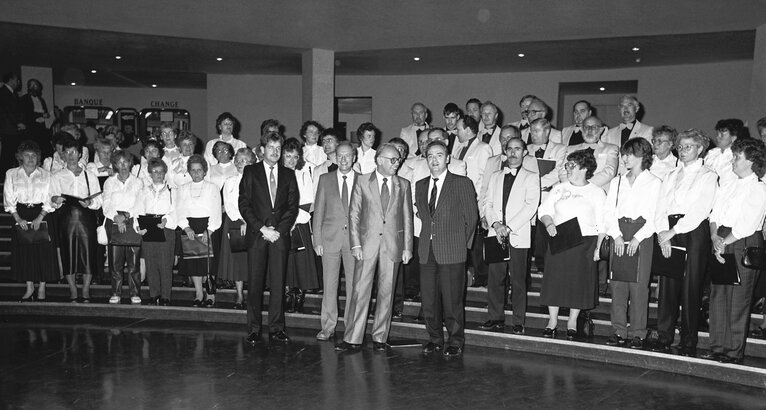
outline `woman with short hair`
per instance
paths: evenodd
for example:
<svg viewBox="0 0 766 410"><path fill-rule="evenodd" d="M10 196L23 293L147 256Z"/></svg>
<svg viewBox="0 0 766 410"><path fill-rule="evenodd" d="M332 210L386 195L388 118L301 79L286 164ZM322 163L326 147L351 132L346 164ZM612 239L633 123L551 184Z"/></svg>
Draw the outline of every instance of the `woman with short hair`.
<svg viewBox="0 0 766 410"><path fill-rule="evenodd" d="M225 181L229 178L237 175L237 169L233 162L234 156L234 149L231 144L221 141L217 141L213 147L213 151L216 161L209 166L209 170L205 179L213 183L221 190Z"/></svg>
<svg viewBox="0 0 766 410"><path fill-rule="evenodd" d="M192 179L188 172L187 162L194 153L197 141L197 137L192 133L187 131L180 132L178 139L178 145L180 153L179 157L172 162L169 172L169 184L171 188L176 189L183 185L192 181Z"/></svg>
<svg viewBox="0 0 766 410"><path fill-rule="evenodd" d="M147 140L146 142L141 150L141 155L139 163L134 165L131 169L131 173L142 181L145 186L152 183L152 179L148 167L148 161L155 158L159 159L163 159L164 155L164 149L161 141L155 140Z"/></svg>
<svg viewBox="0 0 766 410"><path fill-rule="evenodd" d="M213 165L217 163L217 159L214 150L214 145L218 142L224 142L229 144L233 147L232 152L232 158L234 152L242 148L247 148L246 144L242 141L235 137L239 127L238 121L230 112L223 112L216 118L216 132L220 134L218 137L207 142L204 152L204 157L209 164Z"/></svg>

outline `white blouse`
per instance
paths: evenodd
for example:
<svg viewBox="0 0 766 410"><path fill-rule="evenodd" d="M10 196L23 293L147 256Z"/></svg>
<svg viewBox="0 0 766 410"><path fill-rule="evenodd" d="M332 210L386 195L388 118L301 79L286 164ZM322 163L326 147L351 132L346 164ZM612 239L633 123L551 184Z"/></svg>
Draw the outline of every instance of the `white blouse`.
<svg viewBox="0 0 766 410"><path fill-rule="evenodd" d="M243 219L239 209L238 198L239 200L239 188L242 177L242 174L238 174L229 178L225 181L222 189L223 195L223 203L225 212L230 220L235 221Z"/></svg>
<svg viewBox="0 0 766 410"><path fill-rule="evenodd" d="M377 167L375 161L376 150L371 148L365 154L360 146L357 150L357 161L354 165L354 169L361 174L366 174L374 171Z"/></svg>
<svg viewBox="0 0 766 410"><path fill-rule="evenodd" d="M17 212L16 207L17 203L32 204L42 203L42 210L49 213L54 211L51 202L50 186L51 178L51 173L43 169L38 167L28 176L22 167L7 170L4 186L3 195L5 211L11 214Z"/></svg>
<svg viewBox="0 0 766 410"><path fill-rule="evenodd" d="M172 162L167 176L166 176L172 189L176 189L192 181L192 177L188 174L187 165L189 157L180 156Z"/></svg>
<svg viewBox="0 0 766 410"><path fill-rule="evenodd" d="M717 174L707 167L703 166L702 158L687 166L682 163L680 167L672 171L663 182L655 215L655 224L658 233L669 229L668 215L681 214L685 215L678 220L674 228L675 233L686 233L692 231L710 215L717 188Z"/></svg>
<svg viewBox="0 0 766 410"><path fill-rule="evenodd" d="M96 175L84 168L78 176L66 168L52 174L50 189L51 196L69 195L79 198L85 198L101 191ZM103 195L98 195L92 199L89 209L96 210L102 207Z"/></svg>
<svg viewBox="0 0 766 410"><path fill-rule="evenodd" d="M163 159L164 160L168 163L172 163L173 161L181 156L179 146L174 146L176 147L170 148L165 147L163 150L164 154Z"/></svg>
<svg viewBox="0 0 766 410"><path fill-rule="evenodd" d="M556 226L576 217L583 236L594 236L605 232L603 221L603 211L606 195L600 187L591 183L581 186L574 186L568 181L555 185L538 209L539 219L546 215L552 218Z"/></svg>
<svg viewBox="0 0 766 410"><path fill-rule="evenodd" d="M218 141L222 141L228 143L233 146L234 151L234 155L239 149L247 147L246 143L236 138L232 137L228 140L224 140L222 136L218 135L220 136L207 142L204 152L204 157L207 161L209 165L219 164L213 152L213 147Z"/></svg>
<svg viewBox="0 0 766 410"><path fill-rule="evenodd" d="M66 164L64 160L59 156L58 152L54 152L53 156L49 157L44 160L42 168L50 173L54 173L59 170L66 168Z"/></svg>
<svg viewBox="0 0 766 410"><path fill-rule="evenodd" d="M730 147L723 150L717 147L709 150L704 159L704 165L715 171L719 178L718 185L721 186L725 185L739 178L737 176L733 171L731 162L733 157L733 154Z"/></svg>
<svg viewBox="0 0 766 410"><path fill-rule="evenodd" d="M635 234L635 238L639 241L650 237L656 232L655 225L655 212L662 181L648 170L643 170L631 185L626 175L619 176L611 181L604 208L604 222L606 233L615 238L623 235L619 228L618 219L624 217L635 219L642 217L647 221Z"/></svg>
<svg viewBox="0 0 766 410"><path fill-rule="evenodd" d="M137 199L144 185L142 181L130 173L124 183L120 181L118 175L116 174L107 179L104 184L103 196L103 212L106 218L113 220L117 215L119 211L127 212L132 218L137 215L135 207L136 207Z"/></svg>
<svg viewBox="0 0 766 410"><path fill-rule="evenodd" d="M734 180L719 188L710 217L710 221L718 225L732 228L732 235L738 239L746 238L762 228L766 212L766 184L758 180L755 174Z"/></svg>
<svg viewBox="0 0 766 410"><path fill-rule="evenodd" d="M177 226L176 206L177 200L177 190L171 190L166 184L158 185L151 184L144 186L140 192L134 209L137 215L143 215L152 214L163 215L166 220L166 229L175 229ZM134 218L134 229L139 230L138 218Z"/></svg>
<svg viewBox="0 0 766 410"><path fill-rule="evenodd" d="M144 184L146 186L153 184L149 171L148 166L148 161L145 157L140 157L140 163L135 165L131 169L131 174L135 176L141 180ZM165 178L166 183L171 177L172 163L165 157L161 158L165 163L168 169Z"/></svg>
<svg viewBox="0 0 766 410"><path fill-rule="evenodd" d="M232 161L225 164L219 163L210 166L207 174L205 179L213 183L221 190L223 186L225 181L229 178L237 175L238 173L236 167Z"/></svg>
<svg viewBox="0 0 766 410"><path fill-rule="evenodd" d="M323 164L327 161L327 156L323 149L324 148L317 144L312 145L303 145L303 156L304 160L310 164L314 168L319 166Z"/></svg>
<svg viewBox="0 0 766 410"><path fill-rule="evenodd" d="M671 153L664 159L660 159L654 154L652 165L649 170L653 174L662 180L666 178L668 174L681 165L681 163L679 159Z"/></svg>
<svg viewBox="0 0 766 410"><path fill-rule="evenodd" d="M299 205L313 204L314 200L314 185L310 173L309 165L307 163L302 170L295 170L295 174L299 191ZM300 208L295 224L304 224L310 222L310 213Z"/></svg>
<svg viewBox="0 0 766 410"><path fill-rule="evenodd" d="M113 171L111 164L105 164L101 163L100 159L96 158L93 162L88 163L86 169L94 174L98 177L109 177L110 175L109 171ZM101 171L99 170L104 167L108 167L108 170Z"/></svg>
<svg viewBox="0 0 766 410"><path fill-rule="evenodd" d="M208 217L208 230L214 231L220 228L222 221L222 212L220 196L220 192L216 185L208 181L203 180L197 183L191 182L183 185L177 189L177 199L176 206L177 226L183 229L189 227L188 217Z"/></svg>

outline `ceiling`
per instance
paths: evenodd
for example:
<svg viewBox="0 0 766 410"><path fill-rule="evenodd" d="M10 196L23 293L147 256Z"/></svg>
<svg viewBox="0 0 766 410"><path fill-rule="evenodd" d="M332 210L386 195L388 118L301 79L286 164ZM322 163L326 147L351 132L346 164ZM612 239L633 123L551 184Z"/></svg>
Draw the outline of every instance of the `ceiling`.
<svg viewBox="0 0 766 410"><path fill-rule="evenodd" d="M0 50L5 68L21 65L53 66L55 83L141 87L157 84L162 87L205 88L207 73L246 74L301 74L301 52L311 48L335 49L337 75L384 75L594 69L752 59L756 28L766 22L766 0L715 1L711 0L641 1L605 0L423 1L393 0L259 1L237 0L199 1L110 0L53 2L45 0L5 0L0 19Z"/></svg>

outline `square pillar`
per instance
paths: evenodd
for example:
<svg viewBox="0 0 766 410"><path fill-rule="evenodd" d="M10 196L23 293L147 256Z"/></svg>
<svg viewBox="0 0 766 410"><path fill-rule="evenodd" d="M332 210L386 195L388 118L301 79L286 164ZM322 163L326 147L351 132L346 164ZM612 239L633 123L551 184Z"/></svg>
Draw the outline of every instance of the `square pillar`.
<svg viewBox="0 0 766 410"><path fill-rule="evenodd" d="M750 103L751 111L747 122L749 126L752 136L757 137L757 132L756 123L758 119L766 116L766 23L756 28L756 34L753 60L752 77L750 90Z"/></svg>
<svg viewBox="0 0 766 410"><path fill-rule="evenodd" d="M333 127L334 101L334 50L312 49L302 53L302 115L303 121L314 120L326 127Z"/></svg>

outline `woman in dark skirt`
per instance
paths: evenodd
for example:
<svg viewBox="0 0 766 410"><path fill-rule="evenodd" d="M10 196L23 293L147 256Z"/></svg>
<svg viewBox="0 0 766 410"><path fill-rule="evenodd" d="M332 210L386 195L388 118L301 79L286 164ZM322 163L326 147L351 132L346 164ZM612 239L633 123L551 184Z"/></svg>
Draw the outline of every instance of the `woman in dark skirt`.
<svg viewBox="0 0 766 410"><path fill-rule="evenodd" d="M567 326L567 339L573 340L577 332L577 320L580 310L591 309L596 306L598 299L597 273L598 247L603 237L603 208L606 195L602 189L588 181L593 175L597 166L595 158L591 150L581 150L568 154L565 166L568 181L555 186L539 208L538 214L552 240L557 234L557 226L576 217L584 240L580 244L557 253L552 254L550 245L546 252L540 304L548 306L549 316L548 323L543 333L545 337L556 338L559 307L568 307L570 311Z"/></svg>
<svg viewBox="0 0 766 410"><path fill-rule="evenodd" d="M229 235L230 229L239 229L241 236L244 237L246 230L246 225L240 213L238 204L240 184L244 167L255 163L255 155L249 148L241 148L236 153L234 161L238 174L227 179L223 186L223 199L224 213L218 270L219 279L234 281L237 294L234 309L241 310L246 308L244 301L243 291L244 281L248 280L247 251L242 249L233 250Z"/></svg>
<svg viewBox="0 0 766 410"><path fill-rule="evenodd" d="M286 272L286 290L287 312L301 311L305 297L305 290L319 288L319 279L316 264L316 258L311 239L310 218L310 212L314 198L314 186L309 166L303 158L303 144L294 137L286 141L282 149L282 158L284 166L295 171L300 197L300 210L291 234L291 248L288 253L288 258Z"/></svg>
<svg viewBox="0 0 766 410"><path fill-rule="evenodd" d="M82 303L90 303L90 285L94 273L98 272L96 257L96 210L100 209L102 204L101 191L96 175L84 169L79 162L82 156L82 147L73 137L63 140L63 152L67 167L54 173L51 179L51 192L53 205L56 209L60 250L64 275L70 287L70 297L72 302L77 302L77 290L75 282L75 274L79 272L83 273Z"/></svg>
<svg viewBox="0 0 766 410"><path fill-rule="evenodd" d="M211 237L221 226L221 216L222 218L220 191L216 185L204 179L208 169L208 164L200 154L194 154L187 160L187 172L193 180L181 186L178 190L177 196L176 211L178 219L178 227L182 229L186 237L198 241L203 245L212 245ZM212 269L212 258L203 256L194 258L183 257L179 269L180 273L191 277L196 291L196 296L192 306L198 307L207 306L212 307L215 302L210 288L206 299L203 289L203 281L210 273Z"/></svg>
<svg viewBox="0 0 766 410"><path fill-rule="evenodd" d="M51 174L40 167L41 150L38 144L32 141L24 141L17 147L16 158L21 166L7 170L4 187L4 210L12 215L18 225L13 227L11 258L13 278L18 281L26 282L27 289L20 302L34 301L34 282L39 282L37 300L46 300L46 282L59 280L60 274L55 247L50 239L55 235L50 231L49 214L54 211L50 201L50 186ZM20 238L32 231L39 231L42 225L44 230L48 225L48 241L30 244L22 244Z"/></svg>

